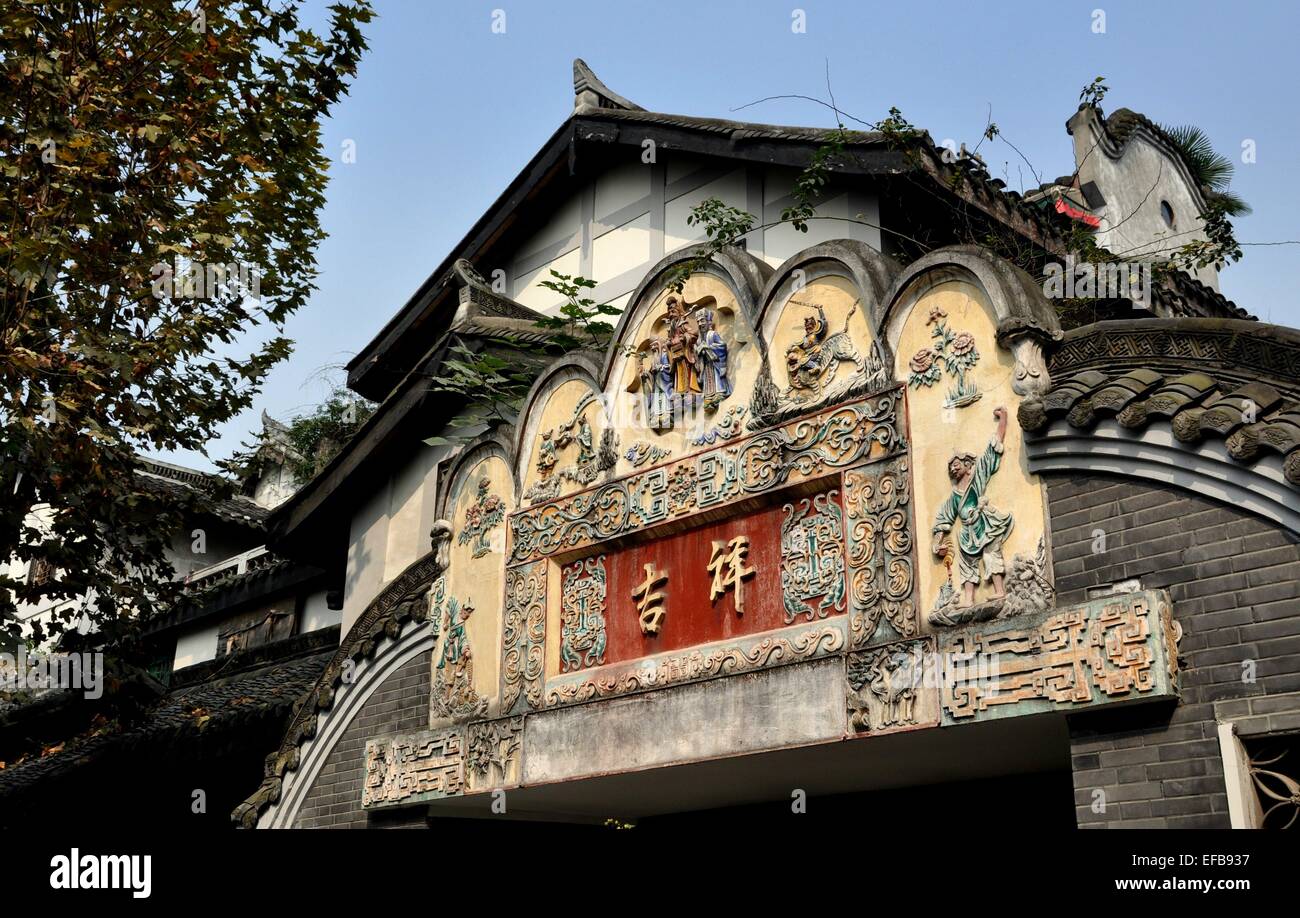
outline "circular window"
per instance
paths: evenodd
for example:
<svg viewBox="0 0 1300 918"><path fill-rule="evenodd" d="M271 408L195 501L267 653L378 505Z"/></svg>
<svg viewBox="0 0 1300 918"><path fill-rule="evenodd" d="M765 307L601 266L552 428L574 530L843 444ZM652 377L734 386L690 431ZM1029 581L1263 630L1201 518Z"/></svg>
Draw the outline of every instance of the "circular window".
<svg viewBox="0 0 1300 918"><path fill-rule="evenodd" d="M1176 228L1176 221L1174 212L1170 204L1166 201L1162 200L1160 206L1161 217L1167 226L1172 229Z"/></svg>

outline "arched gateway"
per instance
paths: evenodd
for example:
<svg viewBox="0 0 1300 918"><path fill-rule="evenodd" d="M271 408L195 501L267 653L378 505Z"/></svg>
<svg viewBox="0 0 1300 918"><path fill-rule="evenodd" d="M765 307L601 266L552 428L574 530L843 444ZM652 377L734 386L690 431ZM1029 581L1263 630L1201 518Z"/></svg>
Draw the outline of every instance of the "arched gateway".
<svg viewBox="0 0 1300 918"><path fill-rule="evenodd" d="M604 352L574 352L541 367L513 425L497 425L427 462L420 495L373 513L362 489L363 459L341 461L334 488L355 474L349 577L366 584L366 552L384 569L254 794L234 816L245 827L419 823L432 816L502 814L569 820L629 818L789 798L793 788L827 795L1051 771L1072 772L1078 823L1175 824L1183 816L1246 824L1254 817L1243 738L1278 732L1268 718L1299 717L1300 668L1277 641L1295 639L1294 581L1300 568L1300 334L1191 309L1186 290L1227 314L1231 305L1192 280L1173 281L1149 316L1063 328L1041 282L989 249L954 242L913 257L875 238L825 238L785 256L773 232L699 262L700 246L665 244L671 186L694 168L721 181L714 127L642 111L609 92L583 66L569 144L571 161L652 136L697 135L702 165L655 171L647 198L648 269L626 279L619 325ZM357 385L381 394L393 421L373 437L393 437L401 409L432 425L439 415L403 382L377 383L384 360L425 376L445 345L416 361L411 341L447 290L446 334L480 342L529 331L532 310L491 284L488 257L438 275L354 367ZM1050 244L1055 232L989 186L971 191L990 216ZM287 537L313 517L298 506L285 513ZM433 523L433 545L394 550ZM1237 689L1245 660L1257 661L1257 680ZM574 250L599 264L601 236ZM386 519L386 542L356 521ZM809 141L788 128L768 148Z"/></svg>

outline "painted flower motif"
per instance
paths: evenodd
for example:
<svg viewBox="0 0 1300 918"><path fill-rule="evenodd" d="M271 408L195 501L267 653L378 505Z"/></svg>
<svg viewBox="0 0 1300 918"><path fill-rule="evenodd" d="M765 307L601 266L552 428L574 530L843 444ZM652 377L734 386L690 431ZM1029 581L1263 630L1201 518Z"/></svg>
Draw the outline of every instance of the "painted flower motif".
<svg viewBox="0 0 1300 918"><path fill-rule="evenodd" d="M936 305L931 307L928 314L927 325L932 324L936 321L942 318L946 318L947 314L942 308Z"/></svg>
<svg viewBox="0 0 1300 918"><path fill-rule="evenodd" d="M954 337L951 346L952 353L959 357L965 355L973 350L975 341L972 335L967 332L961 332Z"/></svg>
<svg viewBox="0 0 1300 918"><path fill-rule="evenodd" d="M927 373L933 364L934 356L932 349L928 348L923 348L916 353L911 359L909 363L909 368L912 373L917 374L923 374Z"/></svg>

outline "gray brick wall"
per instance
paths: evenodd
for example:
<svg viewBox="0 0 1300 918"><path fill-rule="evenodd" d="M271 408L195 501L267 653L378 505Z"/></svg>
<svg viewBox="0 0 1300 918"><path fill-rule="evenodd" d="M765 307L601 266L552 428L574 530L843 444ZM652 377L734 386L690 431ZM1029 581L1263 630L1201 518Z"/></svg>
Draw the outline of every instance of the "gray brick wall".
<svg viewBox="0 0 1300 918"><path fill-rule="evenodd" d="M1077 823L1082 827L1227 828L1229 821L1215 717L1245 699L1248 711L1266 697L1300 691L1300 541L1260 518L1180 490L1119 477L1048 477L1055 578L1061 604L1085 599L1089 588L1138 577L1143 588L1167 588L1183 632L1180 655L1182 701L1177 706L1145 705L1070 717ZM1097 788L1105 792L1106 813L1092 811ZM1243 681L1243 662L1255 660L1255 681ZM1105 552L1093 553L1095 530L1105 532Z"/></svg>
<svg viewBox="0 0 1300 918"><path fill-rule="evenodd" d="M389 734L427 729L431 663L429 654L421 654L406 663L386 679L374 692L346 729L317 777L302 806L296 824L297 828L345 828L421 826L425 825L423 812L405 811L391 818L379 813L368 818L361 806L361 791L365 773L364 752L366 740Z"/></svg>

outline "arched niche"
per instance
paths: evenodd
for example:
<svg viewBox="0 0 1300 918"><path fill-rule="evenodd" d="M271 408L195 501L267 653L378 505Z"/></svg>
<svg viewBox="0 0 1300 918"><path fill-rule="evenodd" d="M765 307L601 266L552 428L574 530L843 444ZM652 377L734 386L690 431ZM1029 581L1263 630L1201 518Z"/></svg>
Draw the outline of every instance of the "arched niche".
<svg viewBox="0 0 1300 918"><path fill-rule="evenodd" d="M899 269L896 263L863 243L851 240L834 240L802 250L778 267L765 288L760 320L761 336L768 356L769 374L777 403L772 416L777 418L790 416L885 387L891 382L889 352L876 324L882 297Z"/></svg>
<svg viewBox="0 0 1300 918"><path fill-rule="evenodd" d="M621 319L605 365L605 399L617 436L617 475L630 473L719 443L741 434L761 360L753 323L759 288L770 268L740 250L726 249L687 277L679 291L672 287L679 270L697 257L701 247L691 246L669 255L652 269L633 295Z"/></svg>
<svg viewBox="0 0 1300 918"><path fill-rule="evenodd" d="M1026 378L1047 383L1040 344L1057 332L1055 317L1041 292L1026 288L1013 267L985 252L964 247L935 252L906 268L880 313L886 340L894 355L893 374L907 386L918 566L918 602L923 631L962 622L969 584L975 577L974 606L995 600L997 578L1007 582L1012 565L1034 565L1050 581L1046 491L1031 470L1016 416ZM952 547L946 560L934 551L944 541ZM1032 344L1036 356L1027 364L1024 344ZM968 505L982 508L972 515Z"/></svg>
<svg viewBox="0 0 1300 918"><path fill-rule="evenodd" d="M520 485L519 506L526 506L579 491L593 484L613 467L612 451L617 442L596 378L596 368L589 354L568 354L555 362L534 383L521 411L516 448L516 478Z"/></svg>
<svg viewBox="0 0 1300 918"><path fill-rule="evenodd" d="M436 633L432 656L431 727L494 714L500 698L500 669L503 622L503 582L505 578L507 517L516 507L514 476L506 449L490 436L468 446L448 469L441 516L451 524L447 570L432 586L429 615Z"/></svg>

